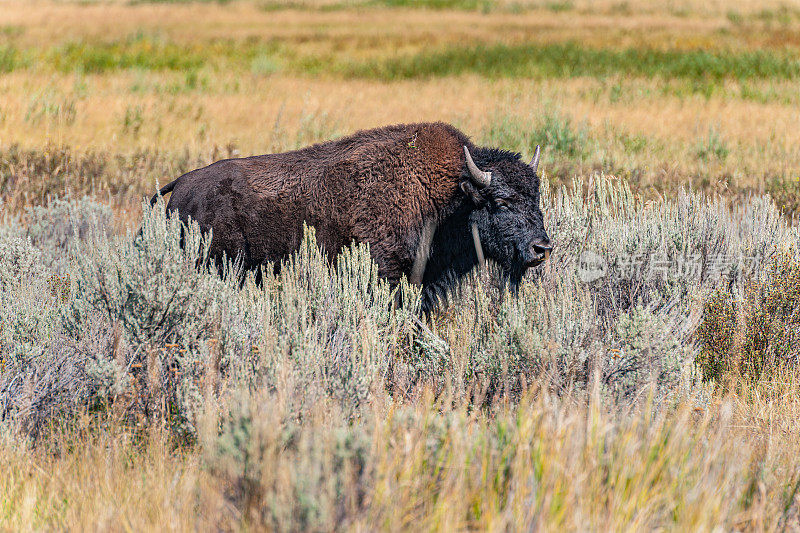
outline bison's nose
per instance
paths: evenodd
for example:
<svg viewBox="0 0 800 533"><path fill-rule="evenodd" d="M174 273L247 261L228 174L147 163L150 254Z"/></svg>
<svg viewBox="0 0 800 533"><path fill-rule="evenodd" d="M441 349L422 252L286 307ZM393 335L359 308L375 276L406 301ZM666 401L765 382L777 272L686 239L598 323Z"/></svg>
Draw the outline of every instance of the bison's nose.
<svg viewBox="0 0 800 533"><path fill-rule="evenodd" d="M545 237L532 243L528 253L528 260L525 262L526 266L531 267L537 266L547 259L552 248L551 242Z"/></svg>
<svg viewBox="0 0 800 533"><path fill-rule="evenodd" d="M535 241L532 245L533 249L536 254L542 254L549 253L552 249L552 244L550 240L545 238Z"/></svg>

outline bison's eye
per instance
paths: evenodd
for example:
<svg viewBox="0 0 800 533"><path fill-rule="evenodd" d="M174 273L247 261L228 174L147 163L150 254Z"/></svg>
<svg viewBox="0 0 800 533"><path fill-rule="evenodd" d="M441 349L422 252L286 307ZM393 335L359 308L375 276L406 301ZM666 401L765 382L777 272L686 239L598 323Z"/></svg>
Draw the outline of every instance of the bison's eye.
<svg viewBox="0 0 800 533"><path fill-rule="evenodd" d="M509 206L509 204L507 200L503 199L496 199L495 202L499 210L503 210L504 211L508 210Z"/></svg>

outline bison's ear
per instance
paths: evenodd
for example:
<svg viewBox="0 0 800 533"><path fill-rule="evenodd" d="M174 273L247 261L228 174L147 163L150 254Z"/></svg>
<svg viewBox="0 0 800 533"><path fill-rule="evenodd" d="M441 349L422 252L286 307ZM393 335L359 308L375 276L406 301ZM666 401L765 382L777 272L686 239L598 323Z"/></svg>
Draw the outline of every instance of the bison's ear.
<svg viewBox="0 0 800 533"><path fill-rule="evenodd" d="M479 190L472 182L468 180L460 181L460 188L465 195L472 199L472 200L476 206L480 206L486 203L486 200L483 196Z"/></svg>

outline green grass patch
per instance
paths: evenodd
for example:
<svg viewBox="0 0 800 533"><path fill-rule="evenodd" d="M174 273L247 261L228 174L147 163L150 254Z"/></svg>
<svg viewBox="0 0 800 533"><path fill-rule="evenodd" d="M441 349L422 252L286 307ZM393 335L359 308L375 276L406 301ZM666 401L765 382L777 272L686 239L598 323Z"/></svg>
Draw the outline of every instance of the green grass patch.
<svg viewBox="0 0 800 533"><path fill-rule="evenodd" d="M540 139L539 143L568 157L583 157L586 153L589 142L586 128L574 127L569 117L563 117L559 114L554 112L548 112L542 118L533 133L534 139Z"/></svg>
<svg viewBox="0 0 800 533"><path fill-rule="evenodd" d="M201 3L214 3L223 5L231 3L234 0L130 0L127 2L129 5L152 4L178 4Z"/></svg>
<svg viewBox="0 0 800 533"><path fill-rule="evenodd" d="M739 11L733 10L729 10L726 14L727 19L734 25L738 26L743 23L743 17Z"/></svg>
<svg viewBox="0 0 800 533"><path fill-rule="evenodd" d="M759 80L792 80L800 78L800 58L787 52L763 50L741 52L694 50L666 50L591 48L577 43L457 46L428 49L412 54L361 60L316 51L312 54L291 43L255 38L241 40L217 39L185 43L175 42L159 35L140 32L126 38L109 42L71 41L46 49L19 49L11 45L0 45L0 72L8 72L32 66L64 72L104 73L117 70L172 71L186 72L207 67L266 76L280 70L309 75L331 74L350 78L373 79L385 81L473 74L493 79L502 78L636 77L643 78L660 77L680 84L665 84L665 90L712 95L721 88L721 81L733 79L741 83Z"/></svg>
<svg viewBox="0 0 800 533"><path fill-rule="evenodd" d="M556 156L581 159L585 158L590 151L592 143L586 128L579 125L577 127L570 118L556 111L549 111L533 119L529 119L506 115L499 119L492 122L490 126L481 133L480 140L483 144L490 146L498 146L521 153L526 159L531 157L539 144L548 157Z"/></svg>
<svg viewBox="0 0 800 533"><path fill-rule="evenodd" d="M25 28L21 26L15 25L0 25L0 37L11 38L20 36L25 33Z"/></svg>
<svg viewBox="0 0 800 533"><path fill-rule="evenodd" d="M189 44L175 42L156 34L148 34L140 32L121 40L109 42L71 41L44 51L26 50L28 54L38 57L37 64L48 66L62 72L104 73L117 70L136 69L146 71L172 71L190 73L205 67L230 69L262 75L274 72L281 68L280 46L275 42L252 39L241 40L221 39L194 42ZM16 61L12 68L19 68L20 61ZM187 80L187 85L191 85L191 80Z"/></svg>
<svg viewBox="0 0 800 533"><path fill-rule="evenodd" d="M525 11L529 7L520 3L513 3L506 5L500 5L494 0L344 0L339 2L319 4L310 3L305 0L264 0L257 4L260 10L267 11L298 10L326 12L344 10L356 7L360 9L368 8L381 9L385 8L462 11L480 11L485 13L498 11L515 12ZM568 10L572 8L572 3L568 1L548 3L547 8L556 11Z"/></svg>
<svg viewBox="0 0 800 533"><path fill-rule="evenodd" d="M278 72L281 68L280 64L275 58L273 54L267 53L262 53L254 56L250 63L250 70L253 74L265 76Z"/></svg>
<svg viewBox="0 0 800 533"><path fill-rule="evenodd" d="M92 73L100 73L121 69L168 70L182 71L202 67L206 62L207 56L200 46L184 46L152 36L138 34L126 39L109 43L69 42L50 50L46 59L59 71L78 71Z"/></svg>
<svg viewBox="0 0 800 533"><path fill-rule="evenodd" d="M449 10L467 10L472 11L481 9L487 11L491 9L493 3L489 0L373 0L369 3L376 6L402 8Z"/></svg>
<svg viewBox="0 0 800 533"><path fill-rule="evenodd" d="M6 46L0 45L0 72L11 72L22 66L23 62L19 52L14 46Z"/></svg>
<svg viewBox="0 0 800 533"><path fill-rule="evenodd" d="M307 10L312 7L302 2L275 0L267 0L257 4L258 9L267 12L287 10Z"/></svg>
<svg viewBox="0 0 800 533"><path fill-rule="evenodd" d="M24 50L29 56L38 58L36 63L63 72L105 73L118 70L135 69L146 71L158 71L193 72L205 67L228 69L260 75L271 74L282 67L281 46L276 42L252 38L243 40L221 39L182 43L172 41L159 35L139 32L124 39L110 42L71 41L44 51ZM24 63L18 60L11 67L20 68ZM291 61L294 54L285 52L287 62Z"/></svg>
<svg viewBox="0 0 800 533"><path fill-rule="evenodd" d="M687 51L667 50L588 48L575 43L537 45L528 43L519 45L480 45L472 47L449 47L436 50L426 50L416 54L357 64L340 65L339 69L347 76L387 80L450 76L471 73L491 78L509 77L560 78L585 76L598 77L617 75L648 77L683 78L695 80L752 79L793 79L800 76L800 60L790 54L763 50L743 52L693 50Z"/></svg>
<svg viewBox="0 0 800 533"><path fill-rule="evenodd" d="M555 12L561 12L570 11L574 9L574 3L570 0L563 0L561 1L557 1L547 2L544 7L549 10Z"/></svg>
<svg viewBox="0 0 800 533"><path fill-rule="evenodd" d="M723 161L727 158L731 150L724 139L714 127L710 128L707 136L699 140L695 153L699 160L706 162L710 162L714 160Z"/></svg>

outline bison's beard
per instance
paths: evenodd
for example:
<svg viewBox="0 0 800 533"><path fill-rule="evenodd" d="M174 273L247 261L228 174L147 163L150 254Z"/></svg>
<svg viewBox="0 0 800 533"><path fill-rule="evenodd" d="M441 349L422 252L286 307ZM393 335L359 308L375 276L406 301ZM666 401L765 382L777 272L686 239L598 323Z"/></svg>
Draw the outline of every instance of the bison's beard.
<svg viewBox="0 0 800 533"><path fill-rule="evenodd" d="M509 290L513 295L517 294L522 280L528 268L525 264L518 264L504 270L504 276L509 288Z"/></svg>
<svg viewBox="0 0 800 533"><path fill-rule="evenodd" d="M509 265L503 265L502 270L502 276L507 284L511 293L516 295L521 284L522 280L527 272L532 269L540 270L537 268L547 260L546 254L540 254L540 256L533 260L528 262L519 261Z"/></svg>

